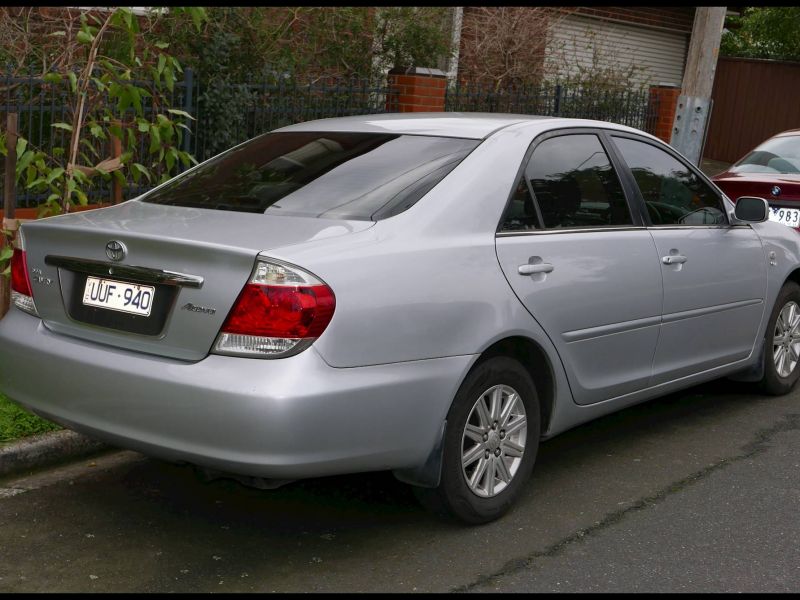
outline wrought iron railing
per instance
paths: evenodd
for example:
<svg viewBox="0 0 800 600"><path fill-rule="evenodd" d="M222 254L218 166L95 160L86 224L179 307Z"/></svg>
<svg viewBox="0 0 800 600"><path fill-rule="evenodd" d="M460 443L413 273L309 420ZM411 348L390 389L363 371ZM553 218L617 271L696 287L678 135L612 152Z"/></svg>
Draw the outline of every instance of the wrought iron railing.
<svg viewBox="0 0 800 600"><path fill-rule="evenodd" d="M227 91L239 94L244 114L232 119L225 141L228 147L287 124L323 118L387 112L387 99L390 92L387 83L361 79L328 78L302 83L284 75L268 73L231 86ZM624 124L648 131L654 130L658 108L646 90L602 90L552 84L500 90L489 87L461 83L447 88L444 110L452 111L516 113L597 119ZM0 74L0 128L5 125L5 112L18 113L18 132L33 146L49 152L54 147L67 147L69 132L50 125L57 122L72 122L66 79L63 83L49 83L31 74L21 77ZM216 134L205 100L206 84L188 68L166 99L172 108L182 109L195 117L182 142L182 149L191 152L200 162L221 149L211 142ZM17 207L34 207L45 199L18 185L16 203ZM110 182L99 181L88 194L90 202L108 201L110 197ZM145 191L152 185L141 179L138 184L130 180L122 193L126 200ZM111 155L111 142L92 139L97 162ZM160 109L144 105L145 118ZM137 151L143 158L147 153L143 139ZM0 185L0 207L3 200ZM131 118L127 113L118 118ZM155 181L161 174L156 170Z"/></svg>

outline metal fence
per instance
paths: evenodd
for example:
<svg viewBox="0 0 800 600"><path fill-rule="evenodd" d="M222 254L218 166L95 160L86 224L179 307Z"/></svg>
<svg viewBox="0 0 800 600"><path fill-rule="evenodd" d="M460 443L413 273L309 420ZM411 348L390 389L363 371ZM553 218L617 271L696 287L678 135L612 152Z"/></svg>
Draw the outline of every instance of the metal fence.
<svg viewBox="0 0 800 600"><path fill-rule="evenodd" d="M447 89L445 102L447 111L496 112L592 119L627 125L653 133L657 119L658 107L656 98L651 98L648 89L594 89L548 82L537 86L520 87L515 89L495 89L490 86L460 83Z"/></svg>
<svg viewBox="0 0 800 600"><path fill-rule="evenodd" d="M176 83L167 100L172 108L181 108L195 117L181 144L201 162L220 150L217 125L220 119L227 119L224 147L229 147L262 133L288 124L321 118L386 112L389 90L386 83L360 79L324 79L307 83L300 83L284 76L269 73L226 88L226 92L236 99L236 111L206 102L209 87L187 68L183 80ZM616 122L653 132L657 108L645 90L602 91L551 84L513 90L496 90L480 86L459 84L446 91L445 106L446 111L501 112L587 118ZM50 126L57 122L72 122L72 115L66 81L58 84L46 82L32 74L23 77L0 74L0 122L4 123L7 111L17 113L19 134L27 139L32 146L50 152L54 147L68 147L69 131ZM17 185L17 207L36 207L45 198L27 191L24 185ZM95 154L82 160L94 164L111 156L111 143L92 139ZM110 182L99 181L88 194L90 202L108 201L111 195ZM153 185L142 179L138 185L130 181L122 193L125 200L138 195ZM150 103L144 103L145 118L154 117L153 112L159 110ZM146 160L148 154L142 139L136 154ZM129 119L134 110L128 109L119 119ZM92 151L85 145L81 149L88 153ZM3 199L0 185L0 207ZM156 170L156 179L162 174Z"/></svg>
<svg viewBox="0 0 800 600"><path fill-rule="evenodd" d="M257 79L234 85L234 91L240 98L243 114L230 119L229 125L233 125L232 137L226 140L226 146L229 147L265 132L294 123L324 118L380 113L386 112L386 97L388 90L385 85L376 84L368 79L348 78L327 78L308 83L300 83L289 78L273 74L267 74ZM212 143L211 137L216 133L204 102L206 88L201 81L195 81L190 101L183 108L195 117L197 133L188 149L200 161L207 159L221 150Z"/></svg>
<svg viewBox="0 0 800 600"><path fill-rule="evenodd" d="M324 79L307 83L302 83L277 76L265 76L258 81L251 80L232 86L229 90L243 101L237 105L244 107L243 114L223 116L229 119L225 143L229 147L260 134L285 125L314 119L385 112L387 88L364 79ZM12 112L18 114L18 134L29 141L30 146L50 152L55 147L68 147L70 132L51 126L58 122L72 123L72 113L66 81L59 84L47 82L31 73L27 76L0 75L0 121L4 126L6 113ZM205 101L206 85L189 69L185 69L183 80L175 83L173 91L165 95L170 107L184 110L196 118L190 124L191 131L184 134L182 149L191 152L199 162L220 151L213 143L215 134L213 118ZM34 207L44 201L46 195L32 193L22 185L17 185L16 207ZM95 153L78 162L95 164L111 156L111 141L91 140ZM110 182L98 181L88 194L90 202L108 201L111 193ZM153 186L141 178L138 185L130 180L123 192L124 199L134 197ZM145 118L149 120L158 109L145 101L143 108ZM147 163L147 149L142 138L135 152ZM118 114L116 118L129 119L134 115L133 109L127 109L124 114ZM161 176L161 170L154 169L154 180ZM0 207L4 201L2 186L0 186ZM80 148L86 155L90 152L85 145Z"/></svg>
<svg viewBox="0 0 800 600"><path fill-rule="evenodd" d="M69 148L70 132L52 125L61 122L71 124L74 110L69 101L68 82L56 83L48 82L30 73L26 76L11 76L8 69L5 75L0 75L0 122L5 126L6 113L16 113L18 117L17 133L28 141L28 148L40 149L51 155L54 148ZM81 154L78 163L89 167L112 156L112 141L92 138L90 143L79 147ZM34 194L22 184L18 183L16 190L16 207L34 207L43 202L48 194ZM111 182L98 179L87 195L90 202L108 202L111 196ZM191 96L187 92L186 82L176 82L172 92L167 95L171 107L184 107ZM152 187L144 180L138 185L130 180L123 193L126 199L135 196ZM151 119L158 110L151 103L143 102L144 118ZM148 155L142 138L134 154L140 157ZM131 107L122 114L116 113L117 119L131 118L135 113ZM99 94L97 102L108 102L106 94ZM0 190L0 207L4 201L3 190ZM186 143L191 143L191 136L187 136ZM156 171L154 176L159 177L162 172ZM59 157L66 163L67 157Z"/></svg>

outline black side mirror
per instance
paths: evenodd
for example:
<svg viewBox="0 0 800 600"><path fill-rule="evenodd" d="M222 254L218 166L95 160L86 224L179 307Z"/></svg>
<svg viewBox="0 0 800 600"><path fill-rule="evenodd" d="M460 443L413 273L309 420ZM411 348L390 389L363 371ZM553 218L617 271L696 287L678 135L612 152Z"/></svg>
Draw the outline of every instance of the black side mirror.
<svg viewBox="0 0 800 600"><path fill-rule="evenodd" d="M749 197L745 196L737 199L734 214L737 220L746 223L758 223L766 221L769 215L769 205L767 200L757 197Z"/></svg>

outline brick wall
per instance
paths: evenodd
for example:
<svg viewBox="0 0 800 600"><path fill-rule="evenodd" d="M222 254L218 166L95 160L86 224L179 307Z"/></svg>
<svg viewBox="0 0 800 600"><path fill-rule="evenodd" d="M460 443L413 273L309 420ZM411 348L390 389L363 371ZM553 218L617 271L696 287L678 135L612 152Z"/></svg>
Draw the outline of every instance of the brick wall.
<svg viewBox="0 0 800 600"><path fill-rule="evenodd" d="M654 135L667 143L671 141L673 125L677 106L677 102L681 92L681 88L670 86L652 86L650 89L650 101L651 109L656 112L656 121Z"/></svg>
<svg viewBox="0 0 800 600"><path fill-rule="evenodd" d="M386 105L387 111L392 112L444 112L445 104L446 78L444 73L437 69L417 68L397 69L389 72L388 79L389 92Z"/></svg>

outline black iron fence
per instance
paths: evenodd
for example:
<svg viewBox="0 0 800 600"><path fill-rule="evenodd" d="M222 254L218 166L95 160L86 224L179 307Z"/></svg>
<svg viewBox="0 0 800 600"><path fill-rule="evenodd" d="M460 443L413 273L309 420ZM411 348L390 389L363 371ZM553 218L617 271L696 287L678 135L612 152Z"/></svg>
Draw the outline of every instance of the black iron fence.
<svg viewBox="0 0 800 600"><path fill-rule="evenodd" d="M183 80L176 83L165 99L169 106L190 113L196 119L189 123L190 131L183 133L182 149L190 152L200 162L224 149L263 133L288 124L322 118L385 112L387 88L364 79L329 78L305 83L274 75L227 86L228 97L234 97L237 114L232 114L229 106L212 105L205 84L189 69L185 69ZM28 140L30 147L41 149L52 155L52 148L68 148L70 131L52 125L60 122L71 123L74 109L69 103L68 82L52 83L31 75L21 77L8 75L0 76L0 122L4 128L6 113L16 113L18 117L18 134ZM90 166L112 156L112 142L92 138L90 146L84 143L80 149L84 156L78 163ZM44 201L46 195L36 194L17 184L16 207L34 207ZM90 202L108 201L111 196L111 183L99 180L88 194ZM139 184L129 180L122 194L125 199L134 197L152 187L153 183L140 179ZM140 139L135 155L142 157L141 163L149 162L144 140ZM145 101L143 108L145 118L151 119L160 109ZM124 114L115 115L121 120L132 118L134 109L127 109ZM153 170L153 180L157 182L163 171L161 167ZM220 147L219 139L220 131L224 131L224 145ZM95 94L99 102L103 102L104 94ZM0 184L0 207L4 200ZM220 120L225 120L224 127L220 127Z"/></svg>
<svg viewBox="0 0 800 600"><path fill-rule="evenodd" d="M657 99L651 98L648 89L598 89L554 83L546 83L536 86L521 87L514 89L496 89L490 86L460 83L447 89L445 111L496 112L592 119L627 125L653 133L657 119Z"/></svg>
<svg viewBox="0 0 800 600"><path fill-rule="evenodd" d="M66 164L67 156L56 155L57 149L68 150L71 132L56 125L60 123L72 124L74 107L70 104L69 83L66 79L59 83L51 82L35 76L31 73L26 76L11 76L7 70L5 75L0 75L0 123L5 130L6 113L17 113L17 133L28 142L27 149L41 150ZM78 165L91 166L113 156L113 142L109 139L90 138L79 146ZM176 82L173 91L167 94L166 101L174 108L184 108L191 99L191 78L184 81ZM37 194L26 188L24 177L16 186L16 206L22 208L35 207L44 201L48 194ZM87 195L90 203L110 201L111 196L111 181L96 179ZM153 186L143 179L139 184L129 181L123 193L125 199L132 198ZM145 118L152 119L159 109L145 101L142 106ZM138 157L146 157L148 153L141 136L133 154ZM122 120L134 117L134 110L130 107L121 114L116 110L116 117ZM108 103L107 94L92 93L93 102ZM161 175L162 169L156 169L153 174L156 181ZM184 140L185 144L191 144L191 135L187 135ZM4 202L3 192L0 188L0 207ZM87 105L85 114L92 108ZM4 166L0 160L0 171ZM139 84L148 82L135 81ZM148 161L137 158L142 162Z"/></svg>
<svg viewBox="0 0 800 600"><path fill-rule="evenodd" d="M271 74L233 85L228 84L223 91L234 101L230 107L211 102L211 84L207 85L186 68L183 81L176 82L173 90L166 99L172 108L184 110L195 117L183 138L182 147L201 161L226 148L265 132L288 124L322 118L387 112L388 87L386 83L360 79L326 79L301 83L281 75ZM653 132L657 109L646 90L605 91L550 84L512 90L496 90L486 87L458 84L447 89L444 110L451 111L519 113L596 119L624 124ZM52 125L59 122L72 122L72 109L66 83L49 83L31 74L24 77L0 76L0 123L5 124L5 113L18 113L18 132L33 146L51 154L53 148L67 148L70 132ZM82 163L96 164L112 154L111 142L93 139L81 148L85 155ZM18 185L16 203L17 207L34 207L45 199ZM89 193L90 202L108 201L111 196L110 182L101 181ZM130 181L122 193L125 199L138 195L153 185L141 178L138 184ZM146 102L144 108L146 119L160 109ZM148 153L143 140L136 154L146 158ZM224 121L224 137L220 133L220 120ZM156 168L155 181L162 174ZM3 200L0 185L0 207ZM129 115L117 115L123 120ZM104 101L101 93L97 101Z"/></svg>

